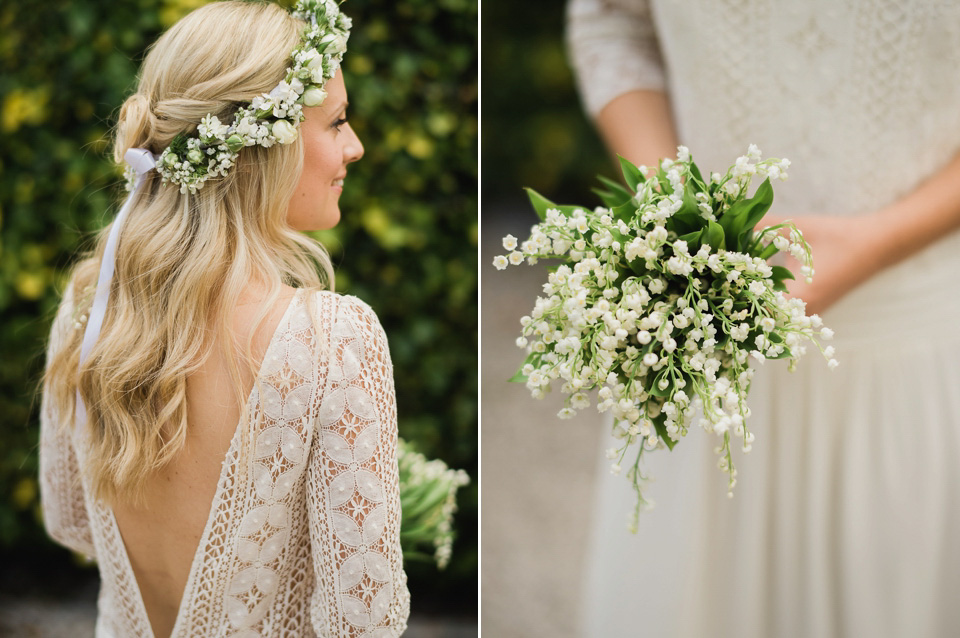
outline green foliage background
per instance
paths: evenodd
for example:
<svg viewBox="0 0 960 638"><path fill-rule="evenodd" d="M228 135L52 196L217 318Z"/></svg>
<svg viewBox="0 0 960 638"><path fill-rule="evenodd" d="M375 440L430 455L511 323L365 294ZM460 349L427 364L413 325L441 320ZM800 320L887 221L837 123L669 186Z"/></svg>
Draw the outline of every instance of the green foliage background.
<svg viewBox="0 0 960 638"><path fill-rule="evenodd" d="M484 203L484 219L497 212L515 214L519 210L527 211L531 225L537 220L522 188L531 187L556 202L586 204L599 201L589 190L597 185L596 175L602 173L619 181L620 175L608 158L596 133L581 107L564 47L564 2L553 0L530 0L520 3L503 0L485 0L481 18L483 39L481 68L483 91L482 116L482 196Z"/></svg>
<svg viewBox="0 0 960 638"><path fill-rule="evenodd" d="M337 289L366 299L378 313L389 337L395 369L401 434L421 451L477 476L477 281L477 0L350 0L343 9L355 20L344 70L351 101L351 123L367 148L365 158L351 170L350 183L342 198L343 221L336 229L316 235L328 246L337 267ZM43 348L69 266L80 249L88 247L93 232L114 217L121 188L120 173L109 158L110 128L124 99L135 87L135 77L146 48L161 32L204 0L56 0L40 5L22 0L8 0L0 5L0 389L0 550L8 574L25 573L38 559L63 566L66 556L45 537L39 513L37 474L38 401L34 392L43 367ZM475 610L477 551L477 487L475 482L459 494L458 536L451 565L442 573L430 565L407 565L415 610L434 609L470 611Z"/></svg>

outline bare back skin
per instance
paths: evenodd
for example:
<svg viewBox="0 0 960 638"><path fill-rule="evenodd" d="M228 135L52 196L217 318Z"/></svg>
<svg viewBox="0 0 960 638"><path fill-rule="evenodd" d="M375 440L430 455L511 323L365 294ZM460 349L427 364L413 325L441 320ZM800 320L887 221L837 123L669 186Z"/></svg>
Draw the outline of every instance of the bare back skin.
<svg viewBox="0 0 960 638"><path fill-rule="evenodd" d="M113 509L155 638L167 638L173 630L192 564L208 518L224 460L239 422L242 406L238 404L228 366L218 341L209 359L188 378L186 391L188 427L185 446L170 464L150 478L146 491L145 508L122 503L114 504ZM284 285L280 297L253 338L252 350L257 368L296 289ZM263 302L255 295L249 294L240 301L233 319L234 332L239 343L244 343ZM246 397L254 385L253 374L241 364L240 368Z"/></svg>

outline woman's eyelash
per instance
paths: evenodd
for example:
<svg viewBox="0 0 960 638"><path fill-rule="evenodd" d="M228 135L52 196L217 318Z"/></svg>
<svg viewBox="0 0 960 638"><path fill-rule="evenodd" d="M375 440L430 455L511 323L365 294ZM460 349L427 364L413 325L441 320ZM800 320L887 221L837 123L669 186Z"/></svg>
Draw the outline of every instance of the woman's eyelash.
<svg viewBox="0 0 960 638"><path fill-rule="evenodd" d="M344 118L339 118L333 123L333 127L338 131L340 130L341 126L347 122L347 117L342 117Z"/></svg>

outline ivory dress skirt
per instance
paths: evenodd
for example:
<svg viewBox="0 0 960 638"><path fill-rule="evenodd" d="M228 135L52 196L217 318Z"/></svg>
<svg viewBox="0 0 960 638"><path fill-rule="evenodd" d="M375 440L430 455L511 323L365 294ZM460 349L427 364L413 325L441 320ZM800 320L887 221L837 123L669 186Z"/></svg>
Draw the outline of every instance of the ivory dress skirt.
<svg viewBox="0 0 960 638"><path fill-rule="evenodd" d="M840 367L830 372L817 351L809 352L792 374L784 362L769 361L758 369L748 401L753 413L747 423L756 437L750 453L737 455L738 480L732 500L726 497L727 476L716 467L716 437L694 427L673 451L660 450L645 457L644 466L654 478L647 491L657 505L641 515L637 536L626 531L626 513L634 497L626 479L608 473L609 461L600 460L592 541L588 553L583 622L585 636L701 637L712 636L829 637L833 636L960 637L960 292L960 235L956 234L863 285L825 314L823 321L837 333L833 341Z"/></svg>

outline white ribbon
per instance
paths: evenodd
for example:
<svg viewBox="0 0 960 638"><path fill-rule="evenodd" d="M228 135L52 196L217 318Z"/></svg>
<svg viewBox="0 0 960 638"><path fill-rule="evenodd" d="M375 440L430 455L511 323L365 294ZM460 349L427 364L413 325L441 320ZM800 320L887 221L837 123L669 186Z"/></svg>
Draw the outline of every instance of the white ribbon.
<svg viewBox="0 0 960 638"><path fill-rule="evenodd" d="M112 279L115 271L116 249L120 231L128 214L135 196L139 191L147 173L156 167L156 157L147 149L133 148L126 151L124 159L135 171L137 175L135 185L116 217L110 232L101 264L94 300L86 326L79 359L78 370L89 355L100 334L110 294ZM78 390L76 412L76 427L79 432L86 420L85 406Z"/></svg>

